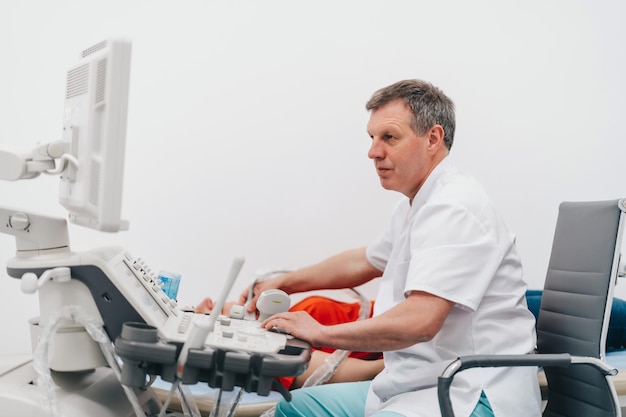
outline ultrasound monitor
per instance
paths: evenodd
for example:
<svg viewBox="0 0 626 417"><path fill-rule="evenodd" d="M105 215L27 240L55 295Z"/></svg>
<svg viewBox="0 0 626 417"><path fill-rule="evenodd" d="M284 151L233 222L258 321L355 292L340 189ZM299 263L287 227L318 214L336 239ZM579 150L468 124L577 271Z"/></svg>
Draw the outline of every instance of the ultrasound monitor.
<svg viewBox="0 0 626 417"><path fill-rule="evenodd" d="M63 141L67 162L60 177L59 201L69 212L68 220L72 223L102 231L115 232L128 229L128 222L121 219L121 214L128 104L131 51L131 42L123 39L107 39L82 51L78 63L68 70L63 117Z"/></svg>

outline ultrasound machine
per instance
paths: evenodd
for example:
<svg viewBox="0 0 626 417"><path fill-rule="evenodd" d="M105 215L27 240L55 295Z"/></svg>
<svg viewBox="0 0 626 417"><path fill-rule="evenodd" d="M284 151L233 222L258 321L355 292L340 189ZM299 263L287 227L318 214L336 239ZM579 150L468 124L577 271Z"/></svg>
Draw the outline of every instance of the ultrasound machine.
<svg viewBox="0 0 626 417"><path fill-rule="evenodd" d="M265 396L277 390L288 400L290 395L275 382L276 377L298 375L305 372L312 350L307 343L285 334L261 329L258 321L243 317L240 310L227 316L218 314L244 262L243 258L234 258L213 314L205 315L184 311L162 288L162 284L149 265L122 247L103 247L77 253L70 248L67 220L25 210L0 206L0 231L15 237L16 255L6 262L8 275L20 280L22 292L38 294L40 315L28 321L33 348L32 359L0 373L0 408L6 415L49 416L157 416L176 415L167 407L174 395L180 398L184 415L200 415L188 388L197 384L205 384L221 393L237 390ZM69 211L69 222L105 232L115 232L129 228L127 222L121 219L121 208L131 51L131 42L113 37L82 51L78 62L67 73L62 140L38 146L29 152L0 151L0 180L32 179L42 174L59 175L59 203ZM167 398L157 396L150 384L156 379L171 383ZM266 294L268 309L284 302L286 294ZM211 415L218 415L219 410L213 408Z"/></svg>

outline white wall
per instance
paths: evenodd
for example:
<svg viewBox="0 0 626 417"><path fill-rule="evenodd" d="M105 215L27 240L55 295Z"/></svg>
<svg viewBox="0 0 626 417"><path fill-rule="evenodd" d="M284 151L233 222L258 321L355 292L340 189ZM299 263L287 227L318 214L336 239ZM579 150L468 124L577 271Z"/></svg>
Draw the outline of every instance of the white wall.
<svg viewBox="0 0 626 417"><path fill-rule="evenodd" d="M110 236L71 226L72 245L78 250L116 242L160 269L178 271L184 276L179 298L183 304L195 304L204 294L217 296L233 256L243 254L248 258L232 296L238 294L258 268L304 266L342 249L367 244L382 228L397 194L382 190L366 154L369 140L364 130L368 117L363 105L375 89L407 77L431 80L455 100L458 110L458 129L452 154L456 162L483 182L517 235L530 287L541 287L549 253L557 205L562 200L612 199L626 194L620 169L626 152L624 118L626 95L624 46L626 5L620 1L415 1L237 1L58 1L32 0L5 4L0 19L0 146L29 149L39 141L59 139L65 74L81 49L111 35L125 35L134 40L123 213L131 222L131 230ZM36 297L19 294L18 282L0 271L6 301L2 303L2 353L28 350L27 318L37 314ZM65 216L56 199L56 178L0 184L0 204ZM0 237L0 257L7 260L15 251L12 237Z"/></svg>

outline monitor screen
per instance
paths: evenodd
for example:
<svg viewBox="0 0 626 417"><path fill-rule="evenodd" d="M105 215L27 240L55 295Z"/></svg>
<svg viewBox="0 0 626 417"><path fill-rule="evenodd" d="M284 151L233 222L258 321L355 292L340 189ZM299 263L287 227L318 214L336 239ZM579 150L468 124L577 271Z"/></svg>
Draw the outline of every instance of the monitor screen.
<svg viewBox="0 0 626 417"><path fill-rule="evenodd" d="M121 219L122 198L131 54L131 42L123 39L110 39L101 42L83 51L77 64L68 69L63 120L63 142L73 162L67 165L60 178L59 202L69 211L69 222L102 231L113 232L128 229L128 222Z"/></svg>

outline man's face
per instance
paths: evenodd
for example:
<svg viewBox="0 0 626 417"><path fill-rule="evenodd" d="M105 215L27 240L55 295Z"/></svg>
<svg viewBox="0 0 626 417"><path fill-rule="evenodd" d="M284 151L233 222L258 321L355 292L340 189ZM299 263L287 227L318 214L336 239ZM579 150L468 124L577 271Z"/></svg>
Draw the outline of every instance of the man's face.
<svg viewBox="0 0 626 417"><path fill-rule="evenodd" d="M435 165L433 149L430 138L430 130L422 136L417 136L411 127L412 113L406 105L403 100L397 99L371 112L370 119L367 126L368 134L373 140L367 156L373 160L383 188L400 192L410 199L414 197Z"/></svg>

